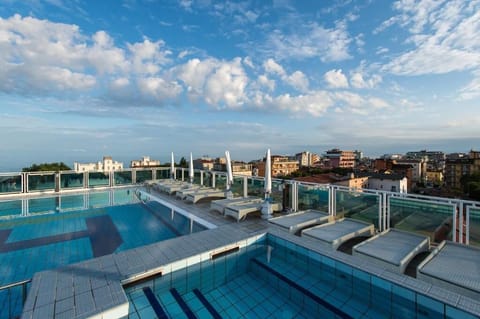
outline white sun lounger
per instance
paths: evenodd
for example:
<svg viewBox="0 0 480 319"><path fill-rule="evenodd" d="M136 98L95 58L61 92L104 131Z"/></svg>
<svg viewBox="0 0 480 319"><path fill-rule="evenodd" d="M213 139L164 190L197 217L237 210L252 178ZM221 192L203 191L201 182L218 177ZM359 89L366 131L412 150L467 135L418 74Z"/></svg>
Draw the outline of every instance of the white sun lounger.
<svg viewBox="0 0 480 319"><path fill-rule="evenodd" d="M187 189L195 186L195 185L185 182L184 182L176 184L177 183L175 183L171 185L165 185L160 187L162 191L167 193L167 194L171 195L180 190Z"/></svg>
<svg viewBox="0 0 480 319"><path fill-rule="evenodd" d="M320 225L302 230L301 235L303 237L308 237L316 239L320 245L326 248L330 248L334 250L338 249L339 246L348 240L360 236L371 236L374 232L374 228L373 224L367 223L361 221L345 218L339 220Z"/></svg>
<svg viewBox="0 0 480 319"><path fill-rule="evenodd" d="M224 212L225 207L229 205L246 203L257 202L263 202L263 199L262 199L258 197L237 197L237 198L215 200L213 200L210 205L210 210L217 211L223 214Z"/></svg>
<svg viewBox="0 0 480 319"><path fill-rule="evenodd" d="M353 247L352 254L364 259L372 262L382 267L398 273L404 273L409 262L420 252L428 251L430 244L429 237L395 229L389 229L363 242L358 244Z"/></svg>
<svg viewBox="0 0 480 319"><path fill-rule="evenodd" d="M237 221L237 222L245 218L249 213L261 211L264 200L259 202L251 202L247 203L239 204L228 205L224 210L224 215L234 217ZM282 204L278 203L271 203L272 211L278 211L282 210Z"/></svg>
<svg viewBox="0 0 480 319"><path fill-rule="evenodd" d="M277 225L287 230L291 233L295 233L300 230L307 227L320 224L325 223L331 220L331 216L327 213L311 209L308 210L269 219L268 221L273 224Z"/></svg>
<svg viewBox="0 0 480 319"><path fill-rule="evenodd" d="M207 190L212 189L203 186L197 185L193 185L192 187L186 188L179 190L176 191L176 197L183 200L184 199L185 199L187 195L203 189Z"/></svg>
<svg viewBox="0 0 480 319"><path fill-rule="evenodd" d="M202 199L209 198L224 198L225 196L225 191L212 189L200 189L195 192L187 194L185 198L186 202L196 203L200 200Z"/></svg>
<svg viewBox="0 0 480 319"><path fill-rule="evenodd" d="M480 248L456 243L449 241L443 241L417 268L417 278L430 283L469 297L480 301Z"/></svg>

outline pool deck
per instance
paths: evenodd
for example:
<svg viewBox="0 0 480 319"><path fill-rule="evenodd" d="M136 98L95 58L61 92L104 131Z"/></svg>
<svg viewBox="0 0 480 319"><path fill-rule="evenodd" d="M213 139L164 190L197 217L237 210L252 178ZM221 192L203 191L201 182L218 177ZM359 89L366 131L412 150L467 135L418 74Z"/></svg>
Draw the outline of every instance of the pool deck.
<svg viewBox="0 0 480 319"><path fill-rule="evenodd" d="M214 254L236 246L242 247L270 233L311 250L387 280L391 282L437 299L447 304L467 311L476 316L480 316L480 302L457 293L405 275L397 274L357 257L320 247L315 239L305 238L293 235L287 230L263 220L258 215L250 215L243 221L239 223L214 211L210 211L210 203L191 204L169 195L152 191L153 195L217 226L216 228L152 244L55 269L36 273L32 280L32 284L24 308L22 318L69 318L120 318L128 315L129 302L122 286L160 273L165 274L210 257Z"/></svg>

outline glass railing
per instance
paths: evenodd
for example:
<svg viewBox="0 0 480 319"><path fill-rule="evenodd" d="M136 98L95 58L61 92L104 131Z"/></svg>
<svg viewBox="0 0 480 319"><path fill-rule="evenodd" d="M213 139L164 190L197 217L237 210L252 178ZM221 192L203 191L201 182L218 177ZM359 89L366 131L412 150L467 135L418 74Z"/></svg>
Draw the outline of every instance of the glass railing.
<svg viewBox="0 0 480 319"><path fill-rule="evenodd" d="M136 176L135 183L139 184L149 180L152 180L153 178L153 174L152 170L137 170L136 172L135 170Z"/></svg>
<svg viewBox="0 0 480 319"><path fill-rule="evenodd" d="M244 196L244 177L242 176L237 176L233 178L233 183L231 186L231 190L235 198L236 197L240 197Z"/></svg>
<svg viewBox="0 0 480 319"><path fill-rule="evenodd" d="M285 211L302 211L308 209L313 209L329 212L337 217L348 217L373 223L380 231L393 227L428 235L435 243L447 238L462 243L471 243L476 246L480 241L479 202L441 198L410 194L402 194L384 191L348 189L342 186L307 183L273 179L272 184L271 200L282 203ZM40 172L6 173L0 174L0 195L11 196L40 192L60 192L67 190L84 190L97 187L122 186L142 183L154 179L170 179L170 167L157 167L109 172L76 172L72 171L54 172ZM50 199L14 201L4 205L0 213L0 218L8 218L26 212L37 214L53 211L63 211L92 206L103 205L107 202L126 202L130 195L121 192L112 194L108 197L94 197L88 202L80 195L64 195L54 202ZM236 197L244 195L245 187L249 196L264 198L264 177L252 177L234 176L232 191ZM196 170L194 176L194 183L223 190L226 188L226 172L219 172ZM176 169L176 179L188 181L188 168L180 168ZM460 215L454 219L454 210Z"/></svg>
<svg viewBox="0 0 480 319"><path fill-rule="evenodd" d="M468 212L467 214L468 218L467 223L468 235L467 233L468 238L468 242L470 245L479 246L480 248L480 207L469 207L467 208Z"/></svg>
<svg viewBox="0 0 480 319"><path fill-rule="evenodd" d="M310 184L298 184L298 210L303 210L312 209L319 210L324 212L328 212L329 199L329 188L322 186Z"/></svg>
<svg viewBox="0 0 480 319"><path fill-rule="evenodd" d="M381 229L381 220L379 219L380 201L380 195L348 190L337 189L335 190L336 210L336 217L344 217L356 219L374 224L377 228Z"/></svg>
<svg viewBox="0 0 480 319"><path fill-rule="evenodd" d="M11 175L0 175L0 193L18 193L22 192L22 182L23 184L22 175L20 174L13 174Z"/></svg>
<svg viewBox="0 0 480 319"><path fill-rule="evenodd" d="M55 190L55 176L56 174L52 172L53 173L37 174L29 174L28 177L28 191L36 191L51 190Z"/></svg>
<svg viewBox="0 0 480 319"><path fill-rule="evenodd" d="M88 201L89 207L95 208L109 206L110 204L110 192L96 192L94 193L90 193L88 197Z"/></svg>
<svg viewBox="0 0 480 319"><path fill-rule="evenodd" d="M456 210L455 205L452 204L416 199L397 197L388 197L388 209L390 217L390 227L418 233L424 235L429 236L432 242L440 242L444 240L453 240L452 236L453 218Z"/></svg>
<svg viewBox="0 0 480 319"><path fill-rule="evenodd" d="M247 192L248 196L251 196L264 198L264 180L263 178L249 177L248 180L247 188Z"/></svg>
<svg viewBox="0 0 480 319"><path fill-rule="evenodd" d="M167 179L171 178L170 168L158 168L160 169L156 169L156 179Z"/></svg>
<svg viewBox="0 0 480 319"><path fill-rule="evenodd" d="M60 173L60 188L63 189L80 188L84 187L84 173L62 173L64 172Z"/></svg>
<svg viewBox="0 0 480 319"><path fill-rule="evenodd" d="M215 188L220 189L226 189L226 183L227 179L226 175L221 174L217 173L216 172L215 179Z"/></svg>
<svg viewBox="0 0 480 319"><path fill-rule="evenodd" d="M130 185L133 183L132 172L133 171L115 171L114 174L114 185Z"/></svg>
<svg viewBox="0 0 480 319"><path fill-rule="evenodd" d="M89 187L105 187L109 186L110 182L110 177L109 173L97 172L92 172L88 173L88 183Z"/></svg>
<svg viewBox="0 0 480 319"><path fill-rule="evenodd" d="M39 197L41 198L36 198L28 199L28 212L31 214L43 214L57 211L59 207L59 204L58 197Z"/></svg>

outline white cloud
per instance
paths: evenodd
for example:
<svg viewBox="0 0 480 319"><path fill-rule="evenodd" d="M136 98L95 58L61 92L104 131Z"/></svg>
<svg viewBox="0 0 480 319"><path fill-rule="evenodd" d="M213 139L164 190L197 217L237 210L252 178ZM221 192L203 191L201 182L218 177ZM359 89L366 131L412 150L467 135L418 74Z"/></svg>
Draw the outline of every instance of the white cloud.
<svg viewBox="0 0 480 319"><path fill-rule="evenodd" d="M352 40L349 35L346 29L346 24L338 22L334 28L326 28L315 23L311 23L307 25L295 25L293 32L283 32L277 29L273 31L269 34L265 45L258 50L263 51L270 56L274 56L277 60L303 59L308 58L317 58L324 62L339 61L345 60L351 58L348 47Z"/></svg>
<svg viewBox="0 0 480 319"><path fill-rule="evenodd" d="M245 90L249 80L242 66L242 61L239 57L229 61L222 61L210 58L205 60L193 59L188 61L187 63L176 68L175 72L179 79L183 81L187 87L187 94L193 100L203 99L209 104L218 108L225 106L229 108L235 108L241 106L246 99Z"/></svg>
<svg viewBox="0 0 480 319"><path fill-rule="evenodd" d="M299 71L296 71L291 74L292 75L286 76L285 81L293 87L298 90L304 92L308 91L309 87L309 82L307 78L303 72Z"/></svg>
<svg viewBox="0 0 480 319"><path fill-rule="evenodd" d="M244 58L243 61L244 64L253 69L255 68L255 67L251 59L252 58L248 56Z"/></svg>
<svg viewBox="0 0 480 319"><path fill-rule="evenodd" d="M284 76L286 73L283 67L276 62L275 61L274 59L269 58L269 59L265 61L263 65L265 70L267 73L276 74L280 76Z"/></svg>
<svg viewBox="0 0 480 319"><path fill-rule="evenodd" d="M170 55L170 51L166 50L162 52L161 47L164 46L164 42L160 40L153 42L145 38L143 42L131 44L127 44L128 50L130 51L132 58L132 71L139 74L146 74L150 75L155 74L160 71L160 66L165 64L169 62L168 55Z"/></svg>
<svg viewBox="0 0 480 319"><path fill-rule="evenodd" d="M309 115L317 117L323 115L334 103L328 92L322 91L318 91L307 95L291 96L288 94L284 94L277 97L272 101L277 107L281 109L297 115Z"/></svg>
<svg viewBox="0 0 480 319"><path fill-rule="evenodd" d="M257 80L260 85L269 89L269 91L273 91L275 88L275 80L267 79L269 78L265 75L260 75Z"/></svg>
<svg viewBox="0 0 480 319"><path fill-rule="evenodd" d="M346 88L349 86L348 82L347 77L343 74L341 69L335 70L337 69L334 69L329 71L324 74L324 79L327 83L327 85L331 88Z"/></svg>
<svg viewBox="0 0 480 319"><path fill-rule="evenodd" d="M402 27L407 28L411 34L406 43L414 47L398 56L382 67L384 71L399 75L443 74L455 71L471 70L480 67L480 38L477 33L480 28L480 1L440 1L426 0L420 1L402 0L395 3L394 8L399 11L398 15L388 20L398 24Z"/></svg>
<svg viewBox="0 0 480 319"><path fill-rule="evenodd" d="M476 71L472 73L474 74L474 78L465 86L459 90L459 100L469 100L480 97L480 70L476 70Z"/></svg>
<svg viewBox="0 0 480 319"><path fill-rule="evenodd" d="M175 98L182 92L182 88L178 83L174 81L170 82L165 81L163 78L155 77L148 77L146 78L140 78L138 81L138 87L141 92L148 98L149 97L157 101L162 102L167 99Z"/></svg>
<svg viewBox="0 0 480 319"><path fill-rule="evenodd" d="M378 75L374 75L370 78L367 80L365 80L363 75L362 73L357 71L352 74L350 80L352 87L357 88L368 88L370 89L376 87L382 81L382 77Z"/></svg>

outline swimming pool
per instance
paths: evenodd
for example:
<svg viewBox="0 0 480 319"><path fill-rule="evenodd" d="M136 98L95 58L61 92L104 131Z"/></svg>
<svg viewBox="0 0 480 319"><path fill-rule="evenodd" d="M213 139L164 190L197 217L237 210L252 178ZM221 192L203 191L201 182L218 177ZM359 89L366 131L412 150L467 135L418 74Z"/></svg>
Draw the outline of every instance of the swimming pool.
<svg viewBox="0 0 480 319"><path fill-rule="evenodd" d="M0 202L1 217L0 222L0 286L29 279L38 271L55 268L85 260L130 249L168 239L208 229L207 225L203 225L198 220L194 221L175 210L153 200L140 201L135 195L133 189L116 190L49 197L33 198ZM0 294L0 318L8 318L10 314L5 314L6 310L11 313L11 308L21 308L21 302L13 302L6 297L16 300L20 292L15 292L13 298L10 291L2 290Z"/></svg>
<svg viewBox="0 0 480 319"><path fill-rule="evenodd" d="M129 301L129 318L192 318L192 314L198 318L477 318L453 306L441 302L429 296L373 275L368 272L310 250L282 238L268 234L252 244L235 250L231 250L214 258L201 259L196 263L188 263L187 267L171 272L166 271L159 276L147 281L125 288Z"/></svg>

